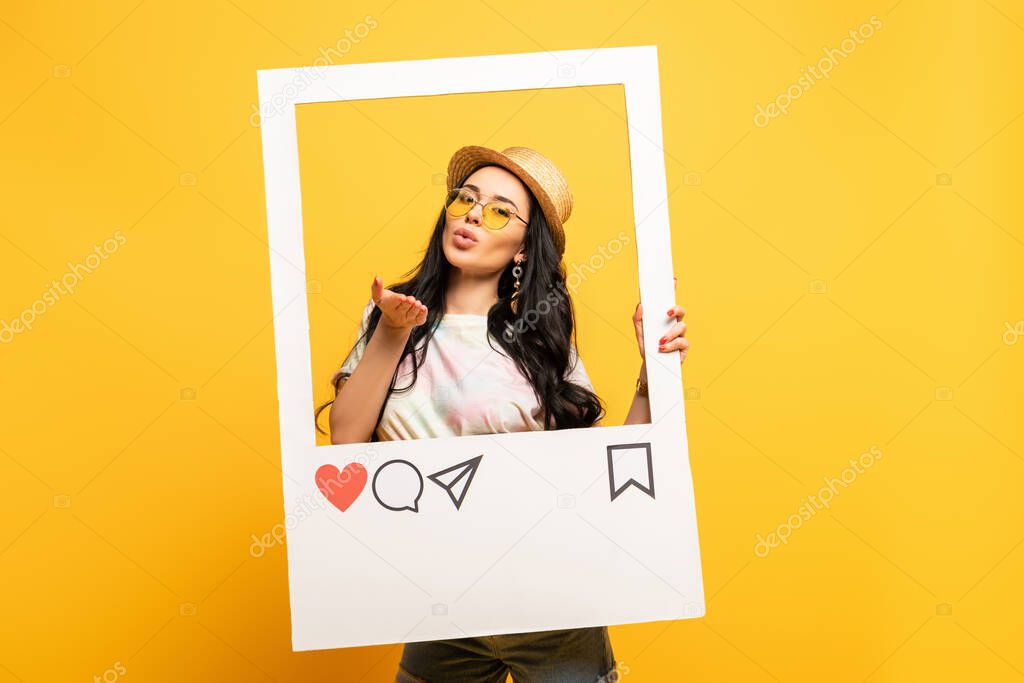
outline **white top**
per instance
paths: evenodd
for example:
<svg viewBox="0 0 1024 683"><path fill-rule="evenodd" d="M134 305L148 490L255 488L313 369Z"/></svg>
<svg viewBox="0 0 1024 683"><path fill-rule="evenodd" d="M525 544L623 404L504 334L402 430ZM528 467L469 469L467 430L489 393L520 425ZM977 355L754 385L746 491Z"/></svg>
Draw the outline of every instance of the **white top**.
<svg viewBox="0 0 1024 683"><path fill-rule="evenodd" d="M491 347L488 341L487 315L474 314L446 314L441 319L429 344L415 384L411 390L391 393L376 432L380 441L543 430L542 416L532 386L520 372L511 358ZM566 376L573 382L595 391L574 346L570 351L570 369ZM361 338L332 379L332 383L339 374L352 373L365 351L365 341ZM396 390L406 387L412 379L412 357L407 355L402 361L396 381ZM369 317L375 305L371 299L363 310L360 335L366 330Z"/></svg>

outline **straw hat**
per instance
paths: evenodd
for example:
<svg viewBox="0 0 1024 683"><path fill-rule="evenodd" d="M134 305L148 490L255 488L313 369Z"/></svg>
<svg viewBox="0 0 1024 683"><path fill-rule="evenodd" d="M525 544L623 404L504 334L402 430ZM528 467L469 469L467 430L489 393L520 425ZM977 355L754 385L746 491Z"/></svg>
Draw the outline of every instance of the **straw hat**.
<svg viewBox="0 0 1024 683"><path fill-rule="evenodd" d="M565 247L565 237L563 225L568 219L572 209L573 199L567 181L555 165L546 157L533 149L519 146L509 147L499 152L483 146L464 146L456 151L449 161L447 176L447 187L449 191L460 186L473 171L485 165L498 165L515 174L536 196L550 229L558 254L563 255Z"/></svg>

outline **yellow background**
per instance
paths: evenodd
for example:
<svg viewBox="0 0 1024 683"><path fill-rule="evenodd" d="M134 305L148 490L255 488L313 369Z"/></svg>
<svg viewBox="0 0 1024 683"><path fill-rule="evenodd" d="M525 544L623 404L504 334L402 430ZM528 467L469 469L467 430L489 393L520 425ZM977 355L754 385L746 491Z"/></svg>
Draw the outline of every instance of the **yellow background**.
<svg viewBox="0 0 1024 683"><path fill-rule="evenodd" d="M374 275L379 273L386 286L402 280L421 260L445 198L447 161L458 147L491 138L489 144L501 149L514 144L531 146L550 156L571 183L575 206L566 224L567 244L563 259L576 316L578 348L587 372L608 409L603 426L624 423L641 363L632 318L639 296L624 89L622 85L587 86L300 105L297 114L302 205L315 402L317 407L335 395L329 380L352 347ZM459 121L440 131L422 121ZM325 408L318 422L328 432L329 414ZM330 444L328 434L316 433L318 445Z"/></svg>
<svg viewBox="0 0 1024 683"><path fill-rule="evenodd" d="M36 319L32 328L0 346L3 372L0 531L0 682L68 679L390 681L401 648L392 646L295 654L290 651L284 548L276 543L254 558L250 545L283 521L260 133L249 121L256 98L255 69L310 64L370 14L379 24L341 59L358 62L645 44L658 44L674 259L694 349L683 368L692 399L686 403L708 605L705 619L612 627L613 643L627 680L758 681L1016 681L1024 677L1024 574L1023 344L1004 332L1024 317L1024 205L1020 200L1024 102L1019 76L1024 50L1024 9L1020 2L738 3L642 1L621 4L448 2L439 8L404 0L365 4L169 3L153 1L102 4L5 3L0 10L0 146L2 323L18 317L59 278L120 229L128 241ZM431 193L460 121L425 120L439 144L417 150L401 110L380 106L361 125ZM874 14L883 27L766 127L754 126L755 112ZM822 484L874 444L884 456L763 559L754 554L756 539L785 523ZM559 119L524 92L507 98L508 119L491 119L480 144L509 145L507 121ZM410 267L411 245L384 261L393 233L378 224L366 252L387 279ZM588 356L625 352L628 344L589 319ZM366 284L337 305L350 318L372 275L360 259L344 276ZM602 394L629 391L633 369L600 375ZM349 335L317 354L324 368L340 360ZM420 187L396 188L397 202Z"/></svg>

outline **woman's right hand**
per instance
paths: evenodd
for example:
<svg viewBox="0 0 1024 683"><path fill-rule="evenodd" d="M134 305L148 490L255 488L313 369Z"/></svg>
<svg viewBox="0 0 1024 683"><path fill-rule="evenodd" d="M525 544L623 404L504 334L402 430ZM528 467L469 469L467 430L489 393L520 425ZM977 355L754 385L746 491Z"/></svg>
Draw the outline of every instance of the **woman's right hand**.
<svg viewBox="0 0 1024 683"><path fill-rule="evenodd" d="M381 309L382 313L379 323L397 331L407 331L426 322L428 308L414 297L398 293L384 287L379 277L375 275L371 288L371 296L376 305Z"/></svg>

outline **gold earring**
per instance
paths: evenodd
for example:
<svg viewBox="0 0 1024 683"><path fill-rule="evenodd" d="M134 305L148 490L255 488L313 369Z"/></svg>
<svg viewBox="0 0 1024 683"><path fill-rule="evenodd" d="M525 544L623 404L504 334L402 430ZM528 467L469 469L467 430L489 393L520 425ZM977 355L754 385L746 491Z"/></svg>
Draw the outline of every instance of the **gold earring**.
<svg viewBox="0 0 1024 683"><path fill-rule="evenodd" d="M522 261L518 261L512 271L512 273L515 279L514 284L514 290L510 300L510 306L514 314L518 314L521 279L523 271L521 264Z"/></svg>

